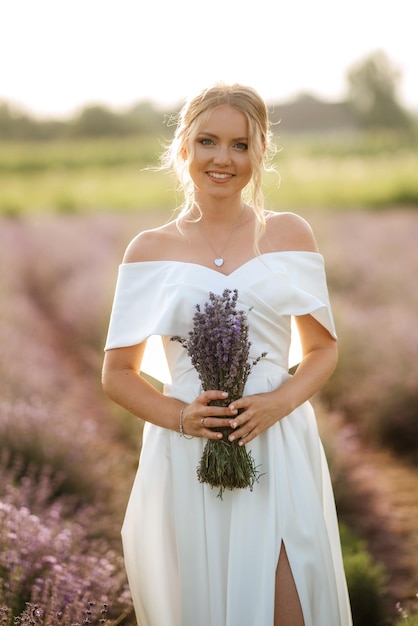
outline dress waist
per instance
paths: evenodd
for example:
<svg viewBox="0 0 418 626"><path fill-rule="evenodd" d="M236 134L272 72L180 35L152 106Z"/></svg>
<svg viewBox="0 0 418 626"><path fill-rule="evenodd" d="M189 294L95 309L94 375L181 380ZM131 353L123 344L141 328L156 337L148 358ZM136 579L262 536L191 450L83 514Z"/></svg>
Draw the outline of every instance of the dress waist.
<svg viewBox="0 0 418 626"><path fill-rule="evenodd" d="M254 368L249 377L245 386L243 396L272 391L276 389L288 379L290 375L285 367L270 363L263 363L260 361ZM164 394L170 397L173 397L188 403L192 402L196 397L202 393L203 389L201 382L198 378L193 376L187 382L184 378L177 383L174 378L172 383L164 385Z"/></svg>

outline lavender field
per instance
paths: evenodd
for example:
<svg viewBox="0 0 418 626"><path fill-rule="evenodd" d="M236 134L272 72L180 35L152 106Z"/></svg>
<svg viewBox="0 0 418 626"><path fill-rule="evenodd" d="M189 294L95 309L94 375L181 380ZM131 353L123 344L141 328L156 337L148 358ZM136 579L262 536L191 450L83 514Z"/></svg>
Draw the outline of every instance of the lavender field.
<svg viewBox="0 0 418 626"><path fill-rule="evenodd" d="M23 624L135 624L124 572L119 532L140 449L141 424L105 399L99 382L106 331L118 265L126 244L139 229L162 223L162 214L140 216L92 213L8 218L0 220L0 348L0 625ZM305 212L314 228L321 251L326 256L330 291L340 339L340 361L336 373L315 401L331 467L341 521L367 545L378 568L385 613L370 624L396 623L396 601L407 606L418 590L418 497L416 487L418 459L418 328L417 323L418 213L396 208L380 212Z"/></svg>

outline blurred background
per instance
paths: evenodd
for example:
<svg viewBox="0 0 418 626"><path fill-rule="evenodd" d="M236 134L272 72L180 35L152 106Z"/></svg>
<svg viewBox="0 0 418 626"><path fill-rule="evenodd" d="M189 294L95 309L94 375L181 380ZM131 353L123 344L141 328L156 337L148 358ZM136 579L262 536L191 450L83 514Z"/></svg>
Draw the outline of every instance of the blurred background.
<svg viewBox="0 0 418 626"><path fill-rule="evenodd" d="M418 625L418 498L417 493L418 437L418 348L416 275L418 270L418 92L414 6L402 0L395 7L372 1L294 3L215 1L203 7L188 0L145 5L138 0L65 2L18 0L1 6L0 54L0 624L135 624L124 572L119 533L140 450L142 424L104 398L100 384L102 355L118 266L127 243L140 230L165 223L181 200L170 175L152 169L174 129L173 119L188 96L218 80L253 85L267 101L277 150L273 163L278 174L266 174L264 190L268 209L296 211L311 222L326 260L329 287L340 340L340 360L335 374L314 401L334 483L355 626Z"/></svg>

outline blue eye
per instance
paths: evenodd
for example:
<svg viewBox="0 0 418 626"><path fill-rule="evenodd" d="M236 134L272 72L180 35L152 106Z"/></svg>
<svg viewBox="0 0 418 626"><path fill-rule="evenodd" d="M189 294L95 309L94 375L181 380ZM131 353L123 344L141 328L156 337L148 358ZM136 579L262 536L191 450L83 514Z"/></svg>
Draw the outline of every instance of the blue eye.
<svg viewBox="0 0 418 626"><path fill-rule="evenodd" d="M240 142L238 143L237 143L235 147L240 150L246 150L248 149L248 145L246 143Z"/></svg>
<svg viewBox="0 0 418 626"><path fill-rule="evenodd" d="M208 146L212 144L213 143L211 139L207 138L204 138L200 140L200 143L205 146Z"/></svg>

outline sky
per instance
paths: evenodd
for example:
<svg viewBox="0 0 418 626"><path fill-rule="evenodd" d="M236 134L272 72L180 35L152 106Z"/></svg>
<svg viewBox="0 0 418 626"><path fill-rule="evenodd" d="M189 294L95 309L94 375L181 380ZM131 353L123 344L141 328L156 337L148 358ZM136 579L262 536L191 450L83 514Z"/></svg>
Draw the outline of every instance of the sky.
<svg viewBox="0 0 418 626"><path fill-rule="evenodd" d="M268 102L288 101L304 92L329 100L343 99L346 93L348 69L377 50L383 50L393 65L401 71L399 90L400 101L409 108L418 110L418 41L416 35L416 0L353 0L342 2L338 0L228 0L48 0L0 0L0 99L12 102L39 116L67 117L87 104L101 104L118 109L126 108L139 101L150 100L164 108L177 105L189 96L219 80L244 83L255 87Z"/></svg>

